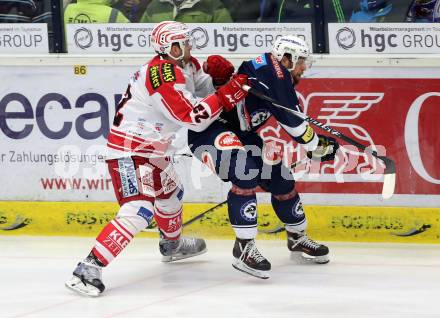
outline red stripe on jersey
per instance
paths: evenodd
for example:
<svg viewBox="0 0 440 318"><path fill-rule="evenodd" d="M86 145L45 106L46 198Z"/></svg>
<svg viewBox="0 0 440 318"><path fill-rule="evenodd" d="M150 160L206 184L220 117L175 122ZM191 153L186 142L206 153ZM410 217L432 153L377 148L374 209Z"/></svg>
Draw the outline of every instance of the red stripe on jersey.
<svg viewBox="0 0 440 318"><path fill-rule="evenodd" d="M162 98L161 100L163 104L167 110L176 120L181 121L187 123L193 123L192 119L190 115L193 109L190 105L193 105L184 97L182 93L173 89L173 91L168 91L161 94Z"/></svg>
<svg viewBox="0 0 440 318"><path fill-rule="evenodd" d="M132 139L139 142L145 142L145 139L143 139L139 137L128 134L118 130L112 128L110 131L110 133L127 138Z"/></svg>
<svg viewBox="0 0 440 318"><path fill-rule="evenodd" d="M108 141L107 146L114 149L122 151L130 152L143 153L150 153L160 155L164 155L168 148L171 143L171 140L144 140L112 129L108 137Z"/></svg>
<svg viewBox="0 0 440 318"><path fill-rule="evenodd" d="M213 94L208 96L201 101L202 102L206 103L209 107L211 111L211 117L215 117L217 114L223 110L222 106L220 105L217 97L216 94Z"/></svg>
<svg viewBox="0 0 440 318"><path fill-rule="evenodd" d="M176 84L181 84L185 85L185 78L180 68L173 61L162 60L158 57L152 60L147 69L145 85L150 95L150 96L157 93L161 96L161 101L170 115L178 121L191 124L196 124L200 122L194 119L201 116L196 114L201 111L199 106L197 113L194 109L195 106L184 95L182 91L176 89ZM211 95L203 100L206 104L202 107L209 107L209 117L214 117L222 110L215 95ZM162 66L167 63L172 65L172 69L167 75ZM173 79L170 82L170 74ZM206 120L208 117L202 117ZM168 66L167 70L171 70Z"/></svg>
<svg viewBox="0 0 440 318"><path fill-rule="evenodd" d="M201 66L199 62L196 58L191 56L190 60L194 65L195 66L197 71L199 71L201 68Z"/></svg>

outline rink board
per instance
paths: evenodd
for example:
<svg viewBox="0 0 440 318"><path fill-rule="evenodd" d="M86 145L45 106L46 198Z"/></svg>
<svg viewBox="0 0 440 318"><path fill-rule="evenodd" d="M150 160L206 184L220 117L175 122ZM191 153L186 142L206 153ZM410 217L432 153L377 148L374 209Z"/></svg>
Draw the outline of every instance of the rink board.
<svg viewBox="0 0 440 318"><path fill-rule="evenodd" d="M440 208L384 207L315 206L305 206L305 210L308 220L308 232L314 239L326 241L371 242L430 243L440 243ZM114 217L118 207L116 203L82 202L25 202L3 201L0 205L0 235L94 236ZM184 234L193 234L208 238L219 238L230 239L234 237L227 215L227 205L223 204L192 223L184 227ZM285 236L281 225L269 204L260 204L258 208L259 218L259 239L279 239ZM184 207L184 223L218 204L193 204L187 203ZM154 227L139 235L147 237L157 237L157 231Z"/></svg>

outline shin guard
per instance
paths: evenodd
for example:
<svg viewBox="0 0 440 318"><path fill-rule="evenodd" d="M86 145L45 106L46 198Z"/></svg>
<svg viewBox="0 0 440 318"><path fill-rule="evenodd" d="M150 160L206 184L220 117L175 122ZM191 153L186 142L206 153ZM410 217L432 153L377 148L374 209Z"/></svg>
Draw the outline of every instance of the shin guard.
<svg viewBox="0 0 440 318"><path fill-rule="evenodd" d="M228 195L228 207L229 219L237 237L241 239L254 239L257 234L257 206L255 189L243 189L233 185Z"/></svg>
<svg viewBox="0 0 440 318"><path fill-rule="evenodd" d="M286 229L294 229L297 231L304 231L307 225L307 221L304 212L300 198L298 194L294 188L292 191L286 194L280 195L276 195L272 194L271 202L275 212L280 220L285 223Z"/></svg>
<svg viewBox="0 0 440 318"><path fill-rule="evenodd" d="M94 248L92 250L93 255L105 266L109 264L129 243L133 239L133 234L123 226L119 219L114 219L109 223L105 226L96 239Z"/></svg>

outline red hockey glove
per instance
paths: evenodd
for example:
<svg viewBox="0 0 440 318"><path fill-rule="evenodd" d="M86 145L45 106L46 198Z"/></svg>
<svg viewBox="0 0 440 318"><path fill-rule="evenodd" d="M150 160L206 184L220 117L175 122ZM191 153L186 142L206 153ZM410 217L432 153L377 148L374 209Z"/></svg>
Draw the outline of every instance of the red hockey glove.
<svg viewBox="0 0 440 318"><path fill-rule="evenodd" d="M307 157L312 160L324 162L325 161L331 161L335 159L336 151L338 150L339 146L338 142L334 139L334 138L322 135L318 135L319 140L317 148L313 151L308 151L307 153Z"/></svg>
<svg viewBox="0 0 440 318"><path fill-rule="evenodd" d="M236 106L238 102L242 100L247 96L247 92L242 89L242 85L247 84L247 75L241 74L236 74L232 76L230 81L224 85L219 88L216 93L220 104L226 112L230 111Z"/></svg>
<svg viewBox="0 0 440 318"><path fill-rule="evenodd" d="M234 66L226 59L219 55L212 55L208 57L207 61L203 63L203 69L205 73L209 74L212 78L213 83L215 87L221 86L228 82L234 72Z"/></svg>

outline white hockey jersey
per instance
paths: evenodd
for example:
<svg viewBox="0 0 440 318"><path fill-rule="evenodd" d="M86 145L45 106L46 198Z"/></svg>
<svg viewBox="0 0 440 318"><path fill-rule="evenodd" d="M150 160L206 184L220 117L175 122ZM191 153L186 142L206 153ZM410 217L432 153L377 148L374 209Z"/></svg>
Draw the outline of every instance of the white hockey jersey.
<svg viewBox="0 0 440 318"><path fill-rule="evenodd" d="M125 157L134 155L148 157L158 157L172 155L177 149L173 144L178 130L182 127L200 132L205 129L220 115L222 108L218 103L217 97L213 94L206 95L214 92L211 77L202 71L196 59L192 58L191 62L186 65L184 70L172 61L164 60L156 56L136 72L131 79L128 87L118 106L108 138L107 146L108 150L107 159ZM196 96L207 96L202 98Z"/></svg>

